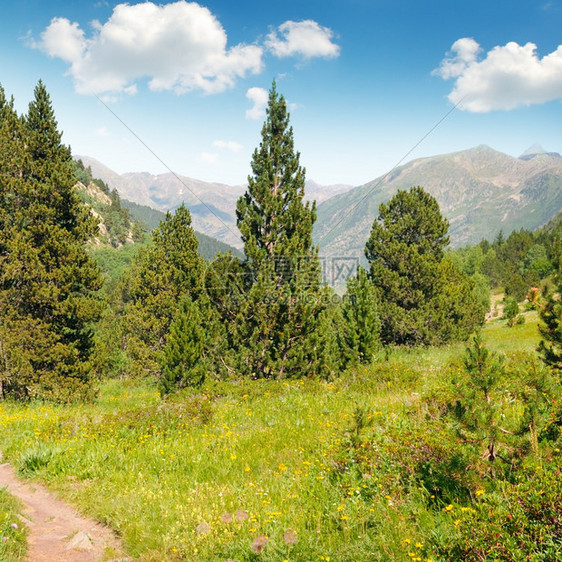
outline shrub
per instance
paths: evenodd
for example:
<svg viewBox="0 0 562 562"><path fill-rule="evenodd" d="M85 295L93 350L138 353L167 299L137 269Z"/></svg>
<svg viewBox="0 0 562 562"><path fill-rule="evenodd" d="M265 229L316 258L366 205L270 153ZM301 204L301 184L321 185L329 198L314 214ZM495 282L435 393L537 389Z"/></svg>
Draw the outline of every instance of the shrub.
<svg viewBox="0 0 562 562"><path fill-rule="evenodd" d="M457 533L448 544L437 545L438 553L446 560L507 560L512 561L535 560L562 560L562 504L559 500L562 496L562 480L559 475L561 467L553 464L529 469L520 475L516 483L501 483L496 493L483 493L473 507L464 509L457 520Z"/></svg>
<svg viewBox="0 0 562 562"><path fill-rule="evenodd" d="M519 313L519 307L516 299L512 296L507 296L504 300L504 318L508 320L508 324L511 326L514 319Z"/></svg>

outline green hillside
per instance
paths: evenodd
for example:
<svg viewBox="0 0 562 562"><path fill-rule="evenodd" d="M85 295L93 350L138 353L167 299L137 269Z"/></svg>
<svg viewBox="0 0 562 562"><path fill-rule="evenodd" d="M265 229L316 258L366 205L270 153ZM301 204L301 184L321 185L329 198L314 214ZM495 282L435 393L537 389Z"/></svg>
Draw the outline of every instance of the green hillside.
<svg viewBox="0 0 562 562"><path fill-rule="evenodd" d="M76 190L83 203L89 206L99 222L97 234L91 242L95 245L109 245L116 248L126 244L139 242L142 238L142 234L145 229L139 221L135 219L129 211L123 204L118 192L109 188L102 180L92 177L91 169L84 166L81 160L73 161L74 172L79 181Z"/></svg>
<svg viewBox="0 0 562 562"><path fill-rule="evenodd" d="M122 204L138 222L146 226L147 231L150 232L159 225L160 221L165 218L165 213L144 205L142 205L123 199ZM195 233L199 242L198 250L205 260L210 261L219 253L225 253L230 252L237 257L242 257L243 253L225 243L197 231Z"/></svg>
<svg viewBox="0 0 562 562"><path fill-rule="evenodd" d="M79 182L77 190L83 202L89 205L100 221L99 234L93 242L97 245L108 244L116 249L124 244L137 243L141 241L143 232L150 232L159 225L161 220L165 219L165 213L144 205L138 204L121 198L116 190L111 190L101 179L93 178L90 167L85 167L81 160L73 161ZM202 233L195 232L199 243L198 250L205 260L210 261L219 253L231 252L235 257L243 257L242 252L228 245ZM107 271L106 266L113 270L114 265L117 271L122 271L130 262L132 256L136 253L136 249L129 248L113 254L110 250L101 248L93 253L102 260L103 269Z"/></svg>
<svg viewBox="0 0 562 562"><path fill-rule="evenodd" d="M44 482L88 514L118 530L129 556L142 560L230 560L411 561L557 559L562 555L560 498L561 494L559 440L554 439L555 425L541 427L539 456L532 453L532 439L505 434L500 438L528 453L510 466L499 459L492 463L482 459L479 444L460 433L447 405L462 367L463 344L443 348L393 352L390 356L330 381L313 380L209 382L202 388L188 390L172 400L161 402L154 386L142 381L108 381L101 384L98 402L84 405L0 403L0 446L6 459L27 475ZM507 329L504 321L493 322L483 332L491 350L507 352L508 386L492 395L503 416L502 428L511 432L520 418L523 392L534 393L532 387L518 387L516 380L528 369L544 372L532 357L538 340L535 312L528 312L526 324Z"/></svg>

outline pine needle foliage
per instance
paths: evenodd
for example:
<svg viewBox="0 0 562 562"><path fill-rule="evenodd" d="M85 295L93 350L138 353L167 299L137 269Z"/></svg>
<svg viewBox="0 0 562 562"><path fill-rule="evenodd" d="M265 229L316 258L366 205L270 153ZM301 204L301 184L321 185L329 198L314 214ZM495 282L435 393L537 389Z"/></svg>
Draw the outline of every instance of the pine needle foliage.
<svg viewBox="0 0 562 562"><path fill-rule="evenodd" d="M542 323L539 328L542 339L539 345L539 351L545 363L558 371L562 371L562 237L556 244L557 258L554 279L555 290L549 291L546 288L544 294L544 304L540 309L540 316Z"/></svg>
<svg viewBox="0 0 562 562"><path fill-rule="evenodd" d="M22 398L40 398L66 401L91 395L88 362L92 349L92 323L99 317L101 307L97 293L102 283L99 268L86 252L85 244L98 225L82 205L74 190L75 179L69 148L62 144L50 98L41 80L35 89L34 97L25 116L19 118L13 107L13 102L6 102L4 91L0 93L0 287L2 369L0 376L2 394Z"/></svg>
<svg viewBox="0 0 562 562"><path fill-rule="evenodd" d="M278 94L275 81L270 89L266 120L262 129L262 140L254 152L251 164L252 172L248 179L248 189L237 203L237 223L242 236L246 258L245 265L250 282L241 309L242 322L238 323L239 368L245 373L256 378L271 377L294 377L318 374L325 371L317 360L319 351L310 346L310 338L319 327L318 316L325 308L326 291L321 287L321 271L317 250L312 241L313 226L316 219L316 205L304 202L305 170L300 164L300 154L294 150L293 130L289 123L289 115L284 97Z"/></svg>
<svg viewBox="0 0 562 562"><path fill-rule="evenodd" d="M464 374L459 379L453 381L457 388L461 397L456 402L453 409L454 414L464 428L479 442L484 441L486 448L484 457L493 463L498 455L497 447L501 429L499 424L501 420L501 401L494 396L496 390L503 382L505 375L503 356L492 353L484 344L480 336L476 336L473 340L473 345L467 348L464 360Z"/></svg>
<svg viewBox="0 0 562 562"><path fill-rule="evenodd" d="M344 323L342 327L343 334L346 344L344 348L348 353L350 362L370 363L376 353L380 348L380 320L378 311L379 305L379 298L375 287L365 270L359 266L356 277L350 278L347 284L347 291L342 304L342 310Z"/></svg>
<svg viewBox="0 0 562 562"><path fill-rule="evenodd" d="M465 339L475 327L484 321L484 312L476 297L474 283L452 262L444 257L444 249L449 243L447 219L442 216L437 201L421 187L417 186L407 191L400 189L389 202L380 205L379 216L375 219L365 251L370 267L369 277L380 292L381 339L384 344L411 345L426 345L443 343L455 339Z"/></svg>
<svg viewBox="0 0 562 562"><path fill-rule="evenodd" d="M161 356L171 324L183 296L188 295L194 302L201 296L204 268L204 263L197 250L198 241L191 225L191 216L188 209L183 204L173 214L168 213L165 219L152 233L153 241L152 245L140 251L133 263L131 268L121 281L121 292L124 335L124 346L130 360L131 374L137 376L142 375L158 377L160 374Z"/></svg>
<svg viewBox="0 0 562 562"><path fill-rule="evenodd" d="M202 316L198 306L187 294L182 299L176 315L170 327L163 352L162 369L162 375L159 381L160 392L163 396L187 386L199 386L205 380L205 367L203 359L207 343Z"/></svg>

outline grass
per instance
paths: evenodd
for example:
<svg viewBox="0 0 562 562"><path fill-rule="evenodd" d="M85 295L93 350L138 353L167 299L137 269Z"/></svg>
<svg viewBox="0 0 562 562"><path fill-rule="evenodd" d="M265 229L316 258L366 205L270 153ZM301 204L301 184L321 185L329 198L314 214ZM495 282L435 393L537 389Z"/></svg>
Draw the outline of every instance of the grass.
<svg viewBox="0 0 562 562"><path fill-rule="evenodd" d="M0 488L0 561L5 562L16 562L25 559L25 555L27 550L26 543L26 528L21 522L19 516L20 506L16 499L9 495L4 488Z"/></svg>
<svg viewBox="0 0 562 562"><path fill-rule="evenodd" d="M249 381L210 384L162 403L155 388L147 383L111 381L102 384L99 399L92 405L61 406L36 403L25 406L9 403L0 404L0 449L22 474L45 482L79 508L114 528L122 537L129 554L142 560L265 560L278 561L447 560L463 540L463 525L475 528L488 517L489 502L499 490L467 449L463 448L446 420L434 412L425 397L441 391L450 361L463 353L464 344L437 349L393 351L387 359L332 381ZM531 312L527 323L509 329L499 320L486 327L484 337L490 347L507 352L532 352L539 341Z"/></svg>
<svg viewBox="0 0 562 562"><path fill-rule="evenodd" d="M497 351L509 354L514 352L521 351L523 345L526 351L534 351L538 346L540 339L538 331L539 316L537 311L529 311L522 313L525 323L508 327L505 320L495 320L488 324L485 331L485 337L489 346Z"/></svg>

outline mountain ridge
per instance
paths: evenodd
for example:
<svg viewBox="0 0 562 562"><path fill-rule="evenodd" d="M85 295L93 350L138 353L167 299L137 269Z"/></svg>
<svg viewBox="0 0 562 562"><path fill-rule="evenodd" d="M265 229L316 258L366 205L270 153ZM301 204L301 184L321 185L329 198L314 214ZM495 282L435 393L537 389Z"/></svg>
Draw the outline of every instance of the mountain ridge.
<svg viewBox="0 0 562 562"><path fill-rule="evenodd" d="M181 203L185 203L191 211L194 229L239 249L243 246L236 226L235 211L237 201L246 189L246 185L229 185L217 182L205 182L170 172L159 174L152 174L148 172L130 172L118 174L97 160L88 156L78 155L73 157L83 162L86 167L90 167L94 176L99 178L118 191L122 198L141 205L146 205L163 212L177 208ZM307 180L305 191L307 200L315 199L318 204L336 194L344 192L354 186L343 184L337 184L325 186L318 184L312 180Z"/></svg>
<svg viewBox="0 0 562 562"><path fill-rule="evenodd" d="M475 244L483 238L492 239L501 229L506 233L519 228L535 229L543 225L562 209L562 159L559 154L546 151L538 145L533 145L519 157L511 157L484 144L466 150L415 159L361 186L353 187L346 185L321 186L310 179L306 182L307 199L322 197L318 204L314 236L323 256L361 256L380 203L390 199L398 190L420 185L436 198L444 215L449 219L452 246ZM93 173L118 191L124 199L163 211L173 210L183 202L191 209L194 229L239 249L242 245L236 225L235 212L236 202L245 189L245 185L231 186L219 183L208 183L169 173L156 175L145 172L117 174L96 160L88 157L76 156L90 166Z"/></svg>
<svg viewBox="0 0 562 562"><path fill-rule="evenodd" d="M449 219L452 246L478 243L483 238L493 238L501 228L506 232L523 227L531 230L543 225L562 208L562 159L547 153L525 160L515 158L495 150L485 144L467 150L417 159L398 167L387 174L330 199L318 207L318 219L315 231L315 240L325 255L352 255L361 257L373 221L378 215L378 206L392 197L398 190L420 185L436 198L444 215Z"/></svg>

